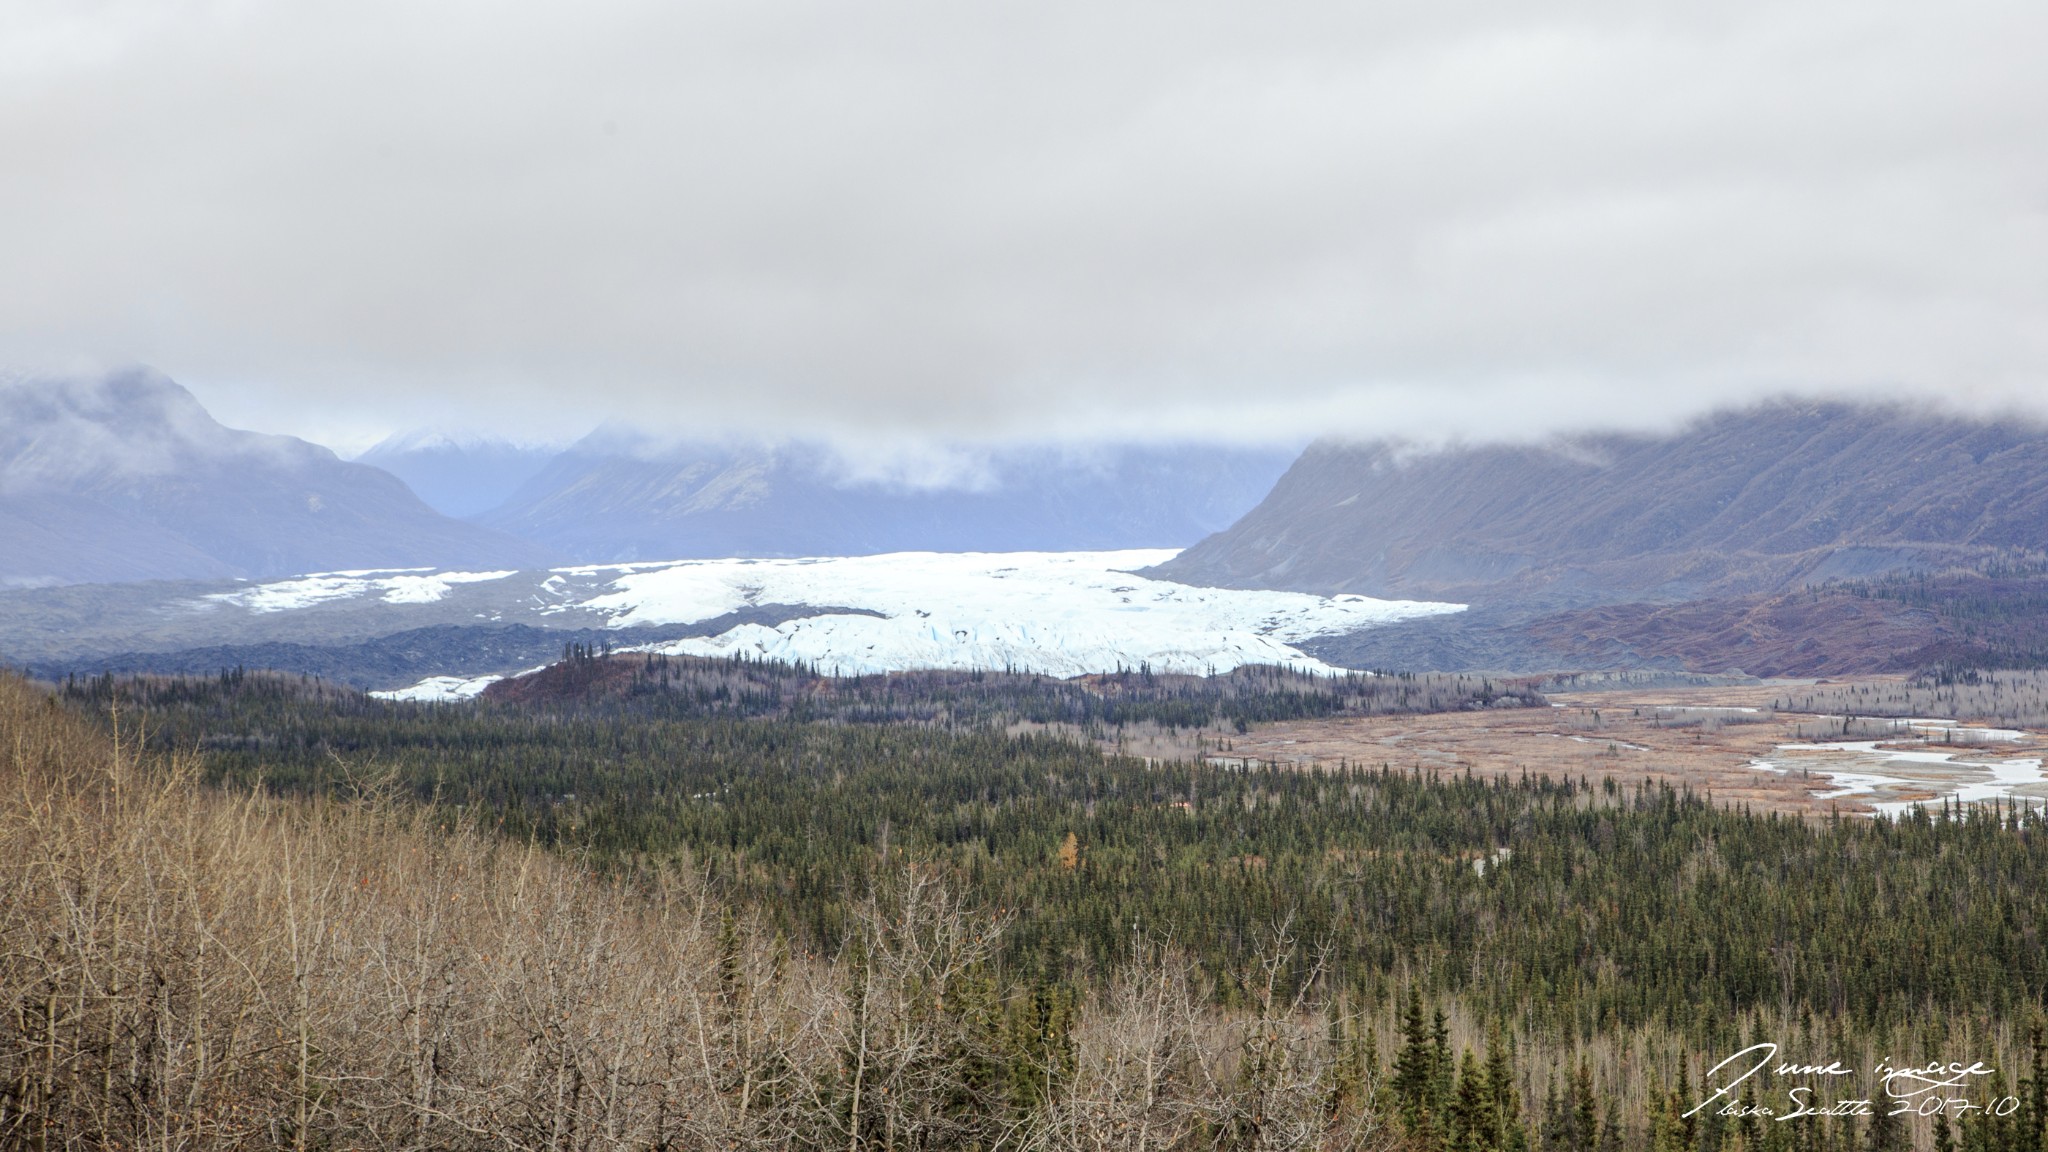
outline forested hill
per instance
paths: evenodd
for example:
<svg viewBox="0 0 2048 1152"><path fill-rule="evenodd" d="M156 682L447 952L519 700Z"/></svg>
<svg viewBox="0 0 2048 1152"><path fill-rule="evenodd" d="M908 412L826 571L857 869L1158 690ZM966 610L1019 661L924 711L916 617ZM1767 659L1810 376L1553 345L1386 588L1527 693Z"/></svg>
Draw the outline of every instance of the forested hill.
<svg viewBox="0 0 2048 1152"><path fill-rule="evenodd" d="M801 1148L808 1149L1492 1152L1858 1152L2038 1150L2048 1129L2048 1047L2030 1027L2048 984L2048 846L2038 814L1994 807L1877 821L1781 819L1609 779L1475 780L1351 763L1318 772L1134 760L1044 736L724 717L622 723L623 714L397 704L285 677L76 684L60 697L0 675L0 1030L0 1148ZM1937 1108L1844 1106L1878 1099L1899 1053L1990 1068ZM1762 1039L1851 1071L1785 1062L1745 1082L1740 1111L1696 1108L1717 1061Z"/></svg>
<svg viewBox="0 0 2048 1152"><path fill-rule="evenodd" d="M1155 576L1201 584L1487 601L1533 597L1579 602L1774 592L1828 578L1861 577L1904 568L1935 568L2048 547L2048 431L2013 421L1977 422L1900 408L1775 404L1711 416L1669 436L1599 435L1535 445L1491 445L1417 454L1393 444L1318 443L1300 458L1263 502L1243 519L1151 572Z"/></svg>
<svg viewBox="0 0 2048 1152"><path fill-rule="evenodd" d="M489 702L552 708L621 710L645 717L769 717L861 723L906 723L964 729L1018 724L1061 725L1088 732L1134 725L1192 729L1305 718L1547 706L1531 680L1427 673L1317 675L1277 666L1247 665L1214 677L1155 673L1147 668L1064 679L1029 673L939 670L847 677L830 676L780 662L605 651L571 643L557 664L490 685L482 695Z"/></svg>

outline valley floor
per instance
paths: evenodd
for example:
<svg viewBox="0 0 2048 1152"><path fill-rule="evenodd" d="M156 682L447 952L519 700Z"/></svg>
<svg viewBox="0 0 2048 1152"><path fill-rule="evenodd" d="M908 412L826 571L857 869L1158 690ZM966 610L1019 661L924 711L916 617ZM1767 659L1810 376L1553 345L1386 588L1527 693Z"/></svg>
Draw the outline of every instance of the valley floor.
<svg viewBox="0 0 2048 1152"><path fill-rule="evenodd" d="M2002 798L2048 803L2048 781L2041 772L2048 732L1963 726L1944 720L1844 720L1844 715L1805 708L1811 682L1732 687L1666 687L1590 692L1547 692L1552 708L1313 718L1258 725L1242 735L1227 732L1127 735L1122 750L1159 759L1201 756L1221 765L1242 762L1334 767L1343 763L1435 774L1515 777L1527 773L1635 788L1647 781L1710 794L1716 801L1805 814L1896 812L1909 805Z"/></svg>

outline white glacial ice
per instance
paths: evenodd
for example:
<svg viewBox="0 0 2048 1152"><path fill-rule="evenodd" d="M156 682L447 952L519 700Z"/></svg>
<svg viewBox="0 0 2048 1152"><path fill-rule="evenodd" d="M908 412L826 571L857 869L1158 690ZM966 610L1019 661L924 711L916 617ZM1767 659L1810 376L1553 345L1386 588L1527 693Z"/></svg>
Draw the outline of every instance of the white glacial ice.
<svg viewBox="0 0 2048 1152"><path fill-rule="evenodd" d="M1463 605L1284 592L1194 587L1136 576L1129 570L1164 562L1176 552L1156 549L1084 553L908 553L827 559L686 561L622 572L604 592L578 605L610 614L612 627L696 622L760 604L854 608L876 615L836 613L790 620L776 627L743 624L721 634L653 646L670 654L733 655L806 662L827 673L862 674L918 668L1001 669L1065 676L1147 666L1158 672L1219 673L1249 663L1283 664L1306 670L1332 670L1293 645L1304 640L1424 616L1460 611Z"/></svg>
<svg viewBox="0 0 2048 1152"><path fill-rule="evenodd" d="M830 674L863 674L924 668L1010 670L1062 677L1145 667L1164 673L1221 673L1247 663L1278 664L1320 673L1335 670L1297 647L1308 639L1462 610L1464 605L1271 591L1206 588L1144 578L1130 571L1171 559L1174 549L1068 553L911 553L815 559L721 559L572 567L527 576L505 591L517 605L488 618L514 619L526 612L537 624L567 613L590 613L610 629L697 623L754 607L797 608L796 617L775 626L745 623L715 635L647 646L666 653L801 661ZM456 585L509 579L517 573L385 570L318 574L215 593L205 600L258 613L286 612L336 600L376 598L393 605L431 604ZM444 675L380 695L395 699L461 699L481 691L490 678Z"/></svg>
<svg viewBox="0 0 2048 1152"><path fill-rule="evenodd" d="M434 572L431 568L351 571L316 574L205 596L203 600L241 607L253 613L269 613L301 609L329 601L358 598L377 593L384 602L396 604L421 604L439 601L457 584L484 582L509 578L517 573L512 570L488 572Z"/></svg>

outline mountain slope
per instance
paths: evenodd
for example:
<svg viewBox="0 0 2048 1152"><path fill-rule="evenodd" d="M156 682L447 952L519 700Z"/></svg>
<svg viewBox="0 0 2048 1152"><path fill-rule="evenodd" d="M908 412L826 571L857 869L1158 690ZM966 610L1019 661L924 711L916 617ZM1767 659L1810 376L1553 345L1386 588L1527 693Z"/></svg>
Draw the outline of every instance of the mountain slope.
<svg viewBox="0 0 2048 1152"><path fill-rule="evenodd" d="M442 516L425 505L396 477L370 466L341 462L331 451L290 437L262 435L223 427L183 388L160 374L138 369L92 379L19 379L0 383L0 583L19 585L187 578L256 577L345 568L438 565L517 567L546 563L551 555L541 547Z"/></svg>
<svg viewBox="0 0 2048 1152"><path fill-rule="evenodd" d="M665 447L605 430L561 454L506 504L478 518L478 522L540 542L587 563L684 558L861 555L898 551L1056 551L1178 546L1226 526L1258 501L1293 455L1275 450L1202 447L1120 447L1093 451L1046 448L1011 449L968 460L963 474L935 484L858 476L829 449L815 445Z"/></svg>
<svg viewBox="0 0 2048 1152"><path fill-rule="evenodd" d="M1892 408L1778 404L1708 417L1671 436L1587 436L1540 446L1484 446L1405 456L1398 446L1319 443L1305 452L1262 503L1229 529L1205 540L1150 573L1161 578L1225 586L1499 601L1529 599L1568 603L1769 593L1822 579L1971 561L1989 554L2048 548L2048 432L2021 424L1978 422Z"/></svg>

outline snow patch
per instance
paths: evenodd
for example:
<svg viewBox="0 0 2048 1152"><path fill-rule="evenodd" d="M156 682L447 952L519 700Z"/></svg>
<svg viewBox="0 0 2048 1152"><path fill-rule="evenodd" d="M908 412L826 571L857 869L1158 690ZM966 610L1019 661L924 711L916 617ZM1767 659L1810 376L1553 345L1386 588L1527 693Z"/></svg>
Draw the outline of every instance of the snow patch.
<svg viewBox="0 0 2048 1152"><path fill-rule="evenodd" d="M504 678L498 674L469 678L450 676L432 676L403 689L369 692L370 696L384 700L415 702L452 702L474 698L490 685Z"/></svg>
<svg viewBox="0 0 2048 1152"><path fill-rule="evenodd" d="M479 695L490 685L508 677L491 674L473 677L445 676L428 677L406 688L368 692L370 696L384 700L419 702L453 702L471 699ZM527 675L544 670L547 665L540 665L512 675Z"/></svg>
<svg viewBox="0 0 2048 1152"><path fill-rule="evenodd" d="M331 601L359 598L374 594L388 604L433 604L447 595L454 585L504 579L516 575L516 571L433 573L431 569L394 569L322 573L205 596L202 601L241 607L253 613L270 613L300 609Z"/></svg>

